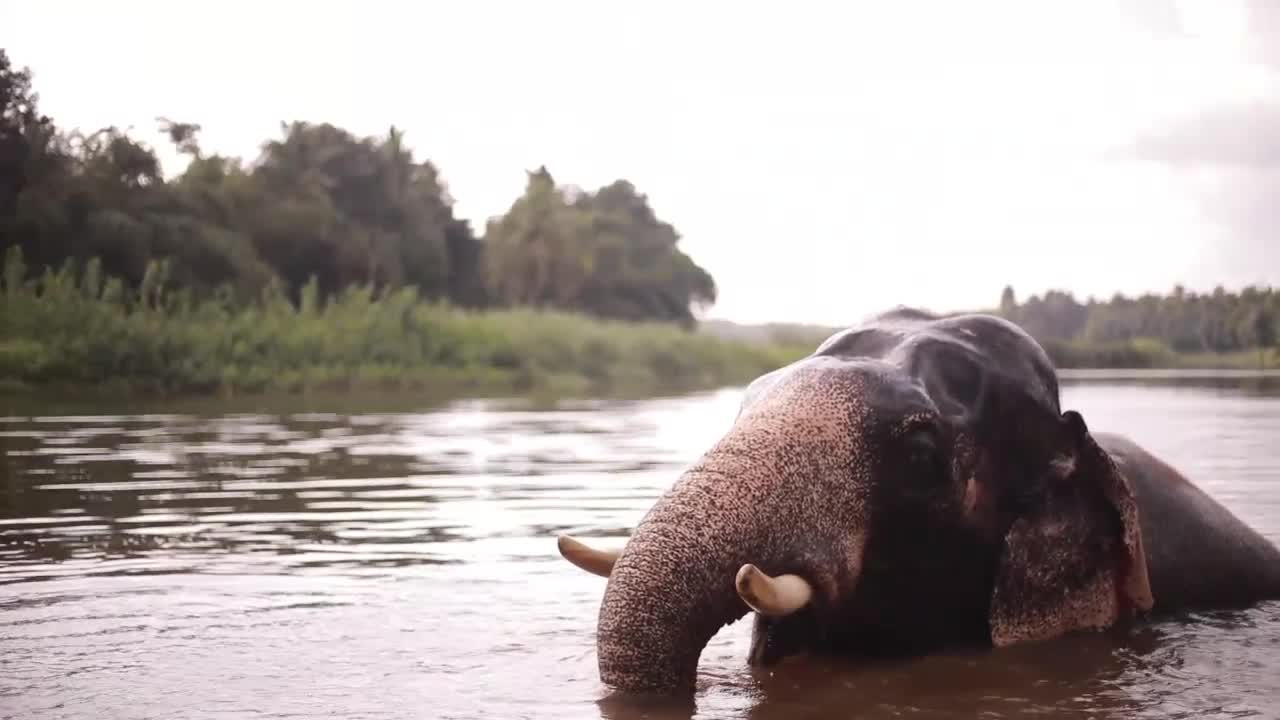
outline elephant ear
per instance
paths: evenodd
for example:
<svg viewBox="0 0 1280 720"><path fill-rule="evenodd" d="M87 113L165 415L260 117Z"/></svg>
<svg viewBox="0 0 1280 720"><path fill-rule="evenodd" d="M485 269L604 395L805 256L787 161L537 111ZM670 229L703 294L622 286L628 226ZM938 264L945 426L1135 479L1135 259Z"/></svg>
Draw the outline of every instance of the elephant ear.
<svg viewBox="0 0 1280 720"><path fill-rule="evenodd" d="M1079 414L1068 410L1049 434L1058 436L1058 455L1048 460L1032 502L1027 502L1006 533L997 574L989 617L992 642L996 647L1050 638L1074 631L1105 628L1152 607L1153 599L1149 584L1138 510L1133 490L1116 463L1092 438Z"/></svg>

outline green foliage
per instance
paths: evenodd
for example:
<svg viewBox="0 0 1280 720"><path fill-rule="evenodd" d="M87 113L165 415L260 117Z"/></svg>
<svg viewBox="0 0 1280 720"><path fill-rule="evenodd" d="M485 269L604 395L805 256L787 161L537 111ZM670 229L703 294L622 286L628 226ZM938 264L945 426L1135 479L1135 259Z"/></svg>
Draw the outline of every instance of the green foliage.
<svg viewBox="0 0 1280 720"><path fill-rule="evenodd" d="M1269 288L1248 287L1236 294L1219 287L1207 294L1192 293L1179 286L1166 296L1147 294L1132 299L1119 294L1107 301L1088 300L1082 303L1068 293L1051 291L1042 298L1034 296L1019 305L1011 288L1005 288L998 312L1032 334L1060 367L1173 367L1186 365L1236 367L1247 364L1240 359L1249 357L1254 365L1266 365L1280 334L1280 291Z"/></svg>
<svg viewBox="0 0 1280 720"><path fill-rule="evenodd" d="M367 286L379 292L408 287L421 297L465 307L527 306L584 312L607 318L667 321L691 326L694 307L715 301L715 283L678 248L675 229L656 218L645 197L623 180L586 195L559 189L544 168L530 175L529 187L504 217L491 221L483 241L452 210L453 200L433 163L416 160L401 131L393 126L381 137L360 137L327 123L282 122L280 137L265 142L253 164L203 152L199 143L200 124L157 117L160 128L189 164L177 178L164 178L155 151L113 126L89 134L60 131L38 111L29 70L14 70L0 49L0 247L22 246L32 271L98 258L104 275L119 277L128 289L141 289L153 260L167 259L167 279L201 299L227 288L242 301L278 281L293 300L314 277L319 298L330 298L353 286Z"/></svg>
<svg viewBox="0 0 1280 720"><path fill-rule="evenodd" d="M486 389L501 391L554 390L558 392L674 391L740 383L801 357L813 348L728 341L661 323L624 323L531 308L478 311L420 298L413 287L376 291L368 286L348 286L326 301L313 278L301 288L299 303L292 303L278 283L268 283L252 301L232 301L228 292L196 300L173 285L168 263L149 262L138 290L129 289L115 277L104 280L96 260L80 266L72 262L25 280L21 250L12 247L5 256L3 302L0 308L0 387L108 386L159 392L219 392L302 391L356 387Z"/></svg>
<svg viewBox="0 0 1280 720"><path fill-rule="evenodd" d="M497 303L578 310L602 317L630 320L654 319L672 321L688 327L694 324L692 308L712 304L717 296L713 278L676 247L680 238L672 226L658 219L646 199L629 183L619 180L591 194L557 187L546 167L529 174L526 190L503 217L489 224L485 236L487 258L485 280L491 296Z"/></svg>
<svg viewBox="0 0 1280 720"><path fill-rule="evenodd" d="M40 154L48 144L52 130L52 122L37 111L38 96L32 89L30 70L14 70L4 50L0 48L0 240L11 231L4 219L12 217L19 195L26 188L28 176L43 169L37 165L32 167L31 156Z"/></svg>

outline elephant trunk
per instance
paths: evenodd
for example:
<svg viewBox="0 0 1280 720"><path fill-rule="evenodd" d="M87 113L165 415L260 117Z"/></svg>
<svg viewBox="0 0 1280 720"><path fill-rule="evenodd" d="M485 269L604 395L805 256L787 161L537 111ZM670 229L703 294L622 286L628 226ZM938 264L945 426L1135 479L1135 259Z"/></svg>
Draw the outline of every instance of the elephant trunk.
<svg viewBox="0 0 1280 720"><path fill-rule="evenodd" d="M810 504L803 495L779 490L776 471L739 453L712 454L700 465L687 471L645 516L612 568L602 601L598 621L597 644L600 676L607 685L625 692L669 694L692 691L701 652L719 629L745 616L751 609L744 598L762 605L779 604L778 613L793 612L810 599L810 580L829 590L833 579L828 557L820 557L812 550L815 528L804 521ZM751 590L772 582L776 596L753 598ZM767 576L800 572L772 581Z"/></svg>
<svg viewBox="0 0 1280 720"><path fill-rule="evenodd" d="M767 615L787 614L812 601L824 607L856 585L864 536L861 529L866 503L854 479L867 463L848 428L849 409L826 401L826 386L795 380L744 410L730 432L664 494L641 521L612 567L598 616L597 647L600 676L606 684L624 692L669 694L692 691L701 650L722 627L743 617L753 606ZM820 403L808 402L806 393L818 393ZM798 417L792 407L810 408Z"/></svg>
<svg viewBox="0 0 1280 720"><path fill-rule="evenodd" d="M735 591L735 575L744 563L762 561L751 555L760 549L767 531L759 515L741 503L738 492L732 498L720 487L734 482L733 478L692 469L652 508L629 541L610 574L600 609L597 638L599 668L602 681L620 691L666 693L692 690L701 651L720 628L741 618L750 610Z"/></svg>

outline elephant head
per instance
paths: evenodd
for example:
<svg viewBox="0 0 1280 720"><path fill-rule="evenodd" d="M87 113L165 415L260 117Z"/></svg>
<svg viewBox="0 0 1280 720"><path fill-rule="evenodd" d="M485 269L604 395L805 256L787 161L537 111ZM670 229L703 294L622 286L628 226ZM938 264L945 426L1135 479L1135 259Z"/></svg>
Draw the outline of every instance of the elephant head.
<svg viewBox="0 0 1280 720"><path fill-rule="evenodd" d="M753 381L729 430L657 500L619 553L598 552L571 538L560 537L560 552L576 566L608 578L598 616L597 649L601 679L617 691L669 693L691 692L701 651L719 629L753 611L757 614L750 662L764 665L797 652L853 654L914 653L961 645L1005 645L1115 624L1152 606L1135 497L1120 469L1094 441L1079 413L1060 410L1056 372L1042 348L1019 328L991 315L938 317L901 308L831 336L812 355Z"/></svg>

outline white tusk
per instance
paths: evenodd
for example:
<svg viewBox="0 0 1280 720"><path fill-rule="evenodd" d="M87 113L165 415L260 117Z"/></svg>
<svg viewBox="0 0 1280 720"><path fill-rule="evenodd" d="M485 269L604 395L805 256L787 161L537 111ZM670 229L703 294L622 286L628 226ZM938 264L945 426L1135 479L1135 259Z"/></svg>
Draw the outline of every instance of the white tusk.
<svg viewBox="0 0 1280 720"><path fill-rule="evenodd" d="M755 611L767 616L779 617L791 614L807 605L812 597L813 591L809 582L797 575L791 574L770 577L752 564L745 564L738 571L735 582L737 591L742 600Z"/></svg>
<svg viewBox="0 0 1280 720"><path fill-rule="evenodd" d="M576 566L588 572L603 577L609 576L621 552L616 550L611 551L597 550L567 535L560 535L557 542L559 551L563 557Z"/></svg>

